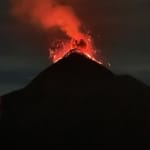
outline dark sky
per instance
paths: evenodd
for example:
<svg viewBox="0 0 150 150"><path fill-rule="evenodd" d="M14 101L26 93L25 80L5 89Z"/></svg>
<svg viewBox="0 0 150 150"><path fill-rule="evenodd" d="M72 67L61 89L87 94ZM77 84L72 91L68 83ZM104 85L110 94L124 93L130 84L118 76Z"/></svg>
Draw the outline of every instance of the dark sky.
<svg viewBox="0 0 150 150"><path fill-rule="evenodd" d="M97 48L101 50L104 57L113 65L110 69L117 73L129 74L134 76L148 84L150 84L150 15L150 0L91 0L93 1L85 0L62 0L74 7L75 11L82 20L87 28L92 32ZM53 34L46 33L35 27L28 25L23 24L10 15L10 0L0 0L0 95L18 88L24 87L31 80L41 71L52 64L48 59L48 47L49 41Z"/></svg>

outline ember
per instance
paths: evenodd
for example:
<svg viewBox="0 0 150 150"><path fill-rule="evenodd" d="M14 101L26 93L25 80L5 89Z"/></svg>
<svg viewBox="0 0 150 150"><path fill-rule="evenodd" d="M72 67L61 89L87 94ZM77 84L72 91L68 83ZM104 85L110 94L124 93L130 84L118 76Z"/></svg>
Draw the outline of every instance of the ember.
<svg viewBox="0 0 150 150"><path fill-rule="evenodd" d="M84 55L100 64L102 64L102 62L98 61L96 58L96 52L93 48L92 42L91 41L93 40L89 39L92 37L87 37L86 41L82 39L78 40L70 39L72 40L62 40L54 41L49 51L50 53L50 57L53 61L55 63L61 59L65 56L67 55L65 54L70 54L70 52L72 52L76 51L76 52L84 54Z"/></svg>

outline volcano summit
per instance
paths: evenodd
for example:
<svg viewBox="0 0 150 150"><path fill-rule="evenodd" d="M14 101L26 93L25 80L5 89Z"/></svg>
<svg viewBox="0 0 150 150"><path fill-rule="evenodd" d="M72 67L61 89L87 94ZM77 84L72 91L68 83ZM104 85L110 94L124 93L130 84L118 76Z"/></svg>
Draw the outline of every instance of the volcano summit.
<svg viewBox="0 0 150 150"><path fill-rule="evenodd" d="M128 76L120 76L115 74L108 70L103 66L90 59L82 54L75 52L73 52L39 74L30 84L23 89L20 90L1 97L2 101L2 109L3 109L1 121L1 136L3 140L3 143L24 144L38 144L36 143L44 144L98 144L103 149L135 149L137 148L144 149L149 147L150 125L150 88L132 77ZM83 149L91 149L90 148L85 145Z"/></svg>

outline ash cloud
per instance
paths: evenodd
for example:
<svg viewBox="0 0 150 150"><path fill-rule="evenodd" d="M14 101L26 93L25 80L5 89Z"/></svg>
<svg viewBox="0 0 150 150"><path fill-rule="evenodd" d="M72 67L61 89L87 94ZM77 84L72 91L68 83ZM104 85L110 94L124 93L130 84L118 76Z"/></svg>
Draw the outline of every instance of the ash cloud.
<svg viewBox="0 0 150 150"><path fill-rule="evenodd" d="M19 17L24 21L28 22L29 21L30 23L38 25L44 29L44 30L48 30L54 27L58 27L70 37L76 38L80 32L81 21L79 19L76 15L72 7L67 5L63 5L63 4L55 0L19 0L21 1L16 0L12 0L12 14L15 16Z"/></svg>

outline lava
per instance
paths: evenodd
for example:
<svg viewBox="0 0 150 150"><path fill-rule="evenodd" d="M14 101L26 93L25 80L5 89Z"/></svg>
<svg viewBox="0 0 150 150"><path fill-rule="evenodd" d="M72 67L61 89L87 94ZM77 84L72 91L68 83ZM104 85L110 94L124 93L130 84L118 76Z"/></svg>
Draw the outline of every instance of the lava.
<svg viewBox="0 0 150 150"><path fill-rule="evenodd" d="M19 17L20 19L33 25L38 25L36 26L40 27L48 32L54 28L55 27L59 28L61 31L67 35L69 40L61 40L53 42L50 42L50 49L49 47L50 57L54 63L56 62L65 56L69 51L73 49L77 49L87 56L93 60L96 60L96 50L95 50L92 37L85 32L84 33L81 29L83 25L82 21L79 18L72 7L61 3L59 0L12 0L12 14L15 16Z"/></svg>
<svg viewBox="0 0 150 150"><path fill-rule="evenodd" d="M50 49L49 48L50 56L50 57L53 61L55 63L57 62L65 56L67 55L65 54L70 54L70 52L72 52L76 51L76 52L84 54L86 56L92 60L98 62L96 63L102 64L102 62L97 60L96 57L96 50L94 48L91 37L89 36L84 36L84 40L83 38L78 40L73 39L69 40L62 40L54 41Z"/></svg>

